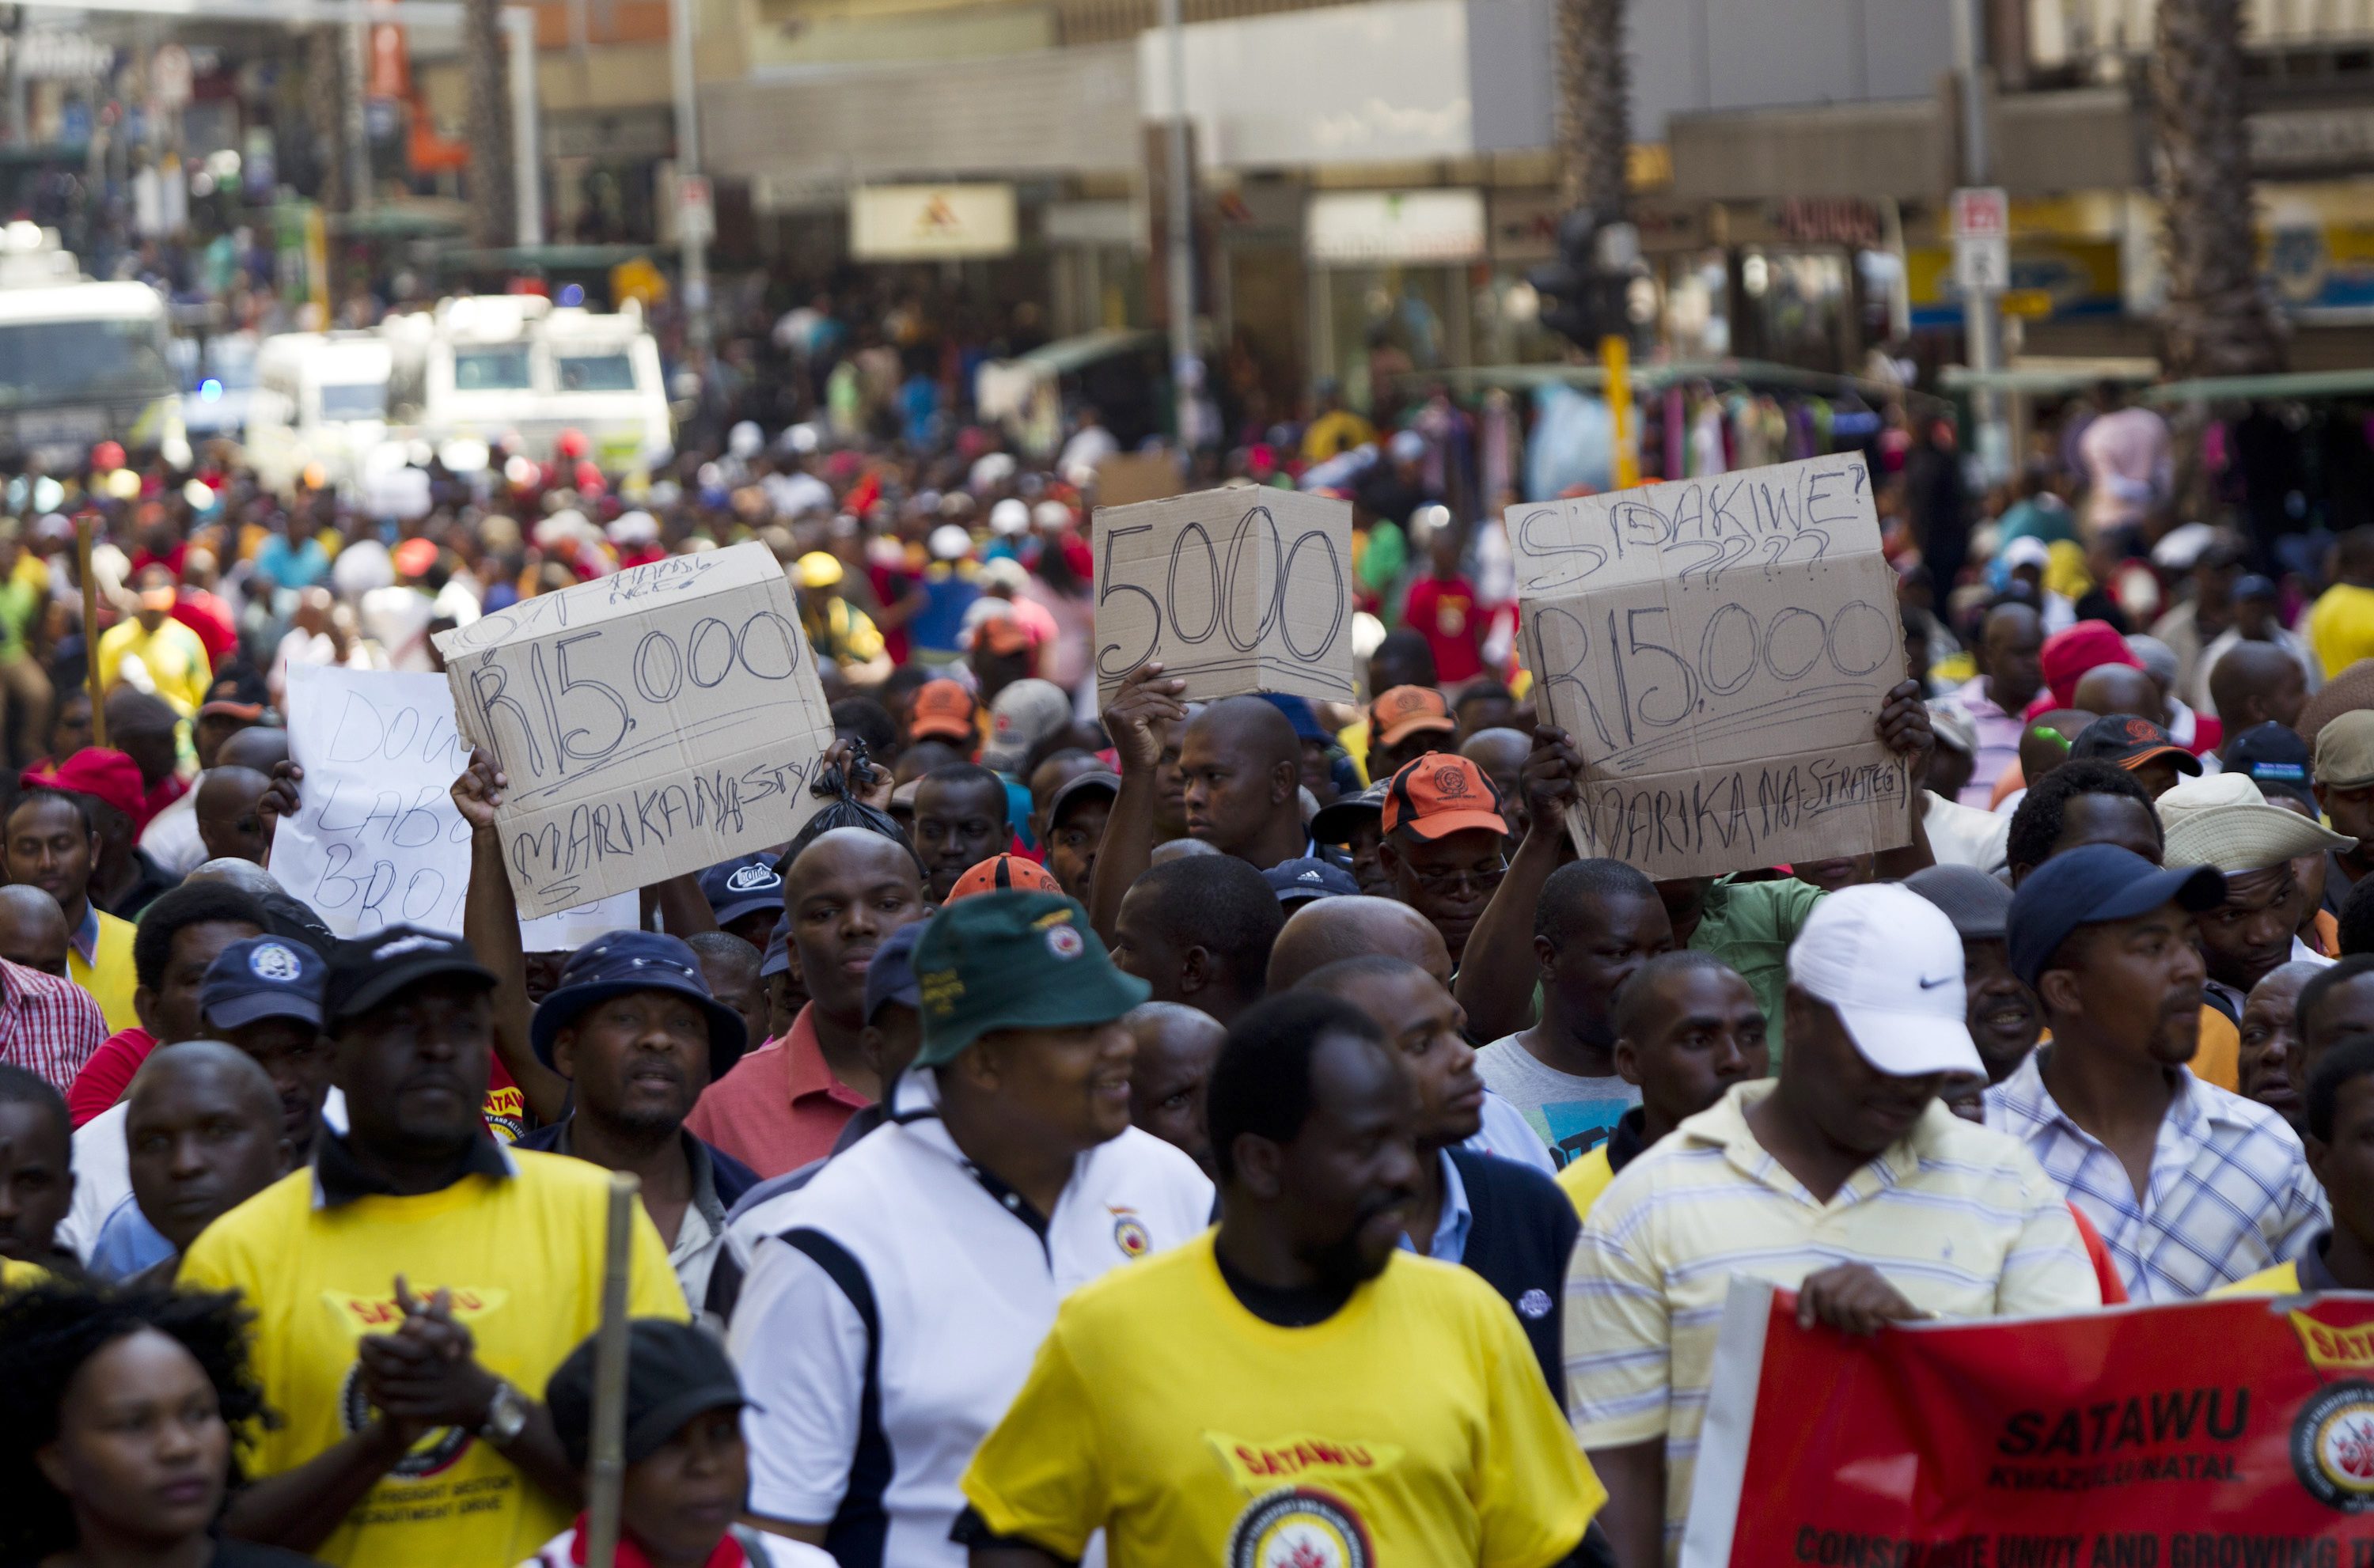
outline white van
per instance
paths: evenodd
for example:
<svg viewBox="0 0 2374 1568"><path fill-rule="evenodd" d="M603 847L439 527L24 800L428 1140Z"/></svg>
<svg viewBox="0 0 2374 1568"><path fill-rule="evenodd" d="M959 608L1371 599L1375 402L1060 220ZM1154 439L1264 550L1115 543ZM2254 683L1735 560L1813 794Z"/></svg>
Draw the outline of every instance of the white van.
<svg viewBox="0 0 2374 1568"><path fill-rule="evenodd" d="M56 232L20 221L0 227L0 465L13 467L35 461L53 472L79 472L96 443L114 439L135 457L157 453L175 467L187 467L192 457L182 416L178 381L170 361L168 305L157 289L135 281L96 282L82 275L76 256L59 248Z"/></svg>
<svg viewBox="0 0 2374 1568"><path fill-rule="evenodd" d="M262 484L276 491L288 494L309 467L319 467L325 484L346 487L358 481L367 456L389 438L388 404L393 356L386 338L370 332L279 334L264 339L256 356L256 386L248 417L245 451Z"/></svg>
<svg viewBox="0 0 2374 1568"><path fill-rule="evenodd" d="M673 453L673 426L656 347L634 302L614 315L554 305L542 296L464 296L441 302L433 314L394 318L383 326L397 357L392 410L395 422L437 445L461 436L494 444L514 437L528 457L548 462L563 431L574 430L586 438L588 453L611 471L657 465Z"/></svg>

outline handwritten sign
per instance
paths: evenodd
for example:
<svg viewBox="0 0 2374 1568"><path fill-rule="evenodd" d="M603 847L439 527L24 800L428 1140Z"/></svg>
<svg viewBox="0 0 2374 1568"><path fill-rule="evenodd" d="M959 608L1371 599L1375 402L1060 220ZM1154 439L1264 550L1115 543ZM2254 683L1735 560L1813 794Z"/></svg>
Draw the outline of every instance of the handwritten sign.
<svg viewBox="0 0 2374 1568"><path fill-rule="evenodd" d="M1909 837L1907 768L1875 731L1885 693L1904 677L1900 624L1863 457L1851 453L1577 499L1513 507L1505 516L1518 576L1523 659L1534 675L1544 717L1569 731L1587 764L1581 802L1569 823L1581 854L1620 859L1661 879L1711 874L1897 847Z"/></svg>
<svg viewBox="0 0 2374 1568"><path fill-rule="evenodd" d="M360 671L297 664L288 671L288 720L291 759L304 769L300 813L277 825L269 869L292 895L308 904L340 936L366 935L397 922L454 932L462 931L470 869L470 832L449 796L451 784L466 765L469 749L459 734L448 683L437 674ZM641 911L630 894L522 922L524 952L565 951L612 930L634 928Z"/></svg>
<svg viewBox="0 0 2374 1568"><path fill-rule="evenodd" d="M1100 694L1108 699L1127 673L1151 659L1187 682L1186 696L1196 701L1260 691L1297 694L1321 701L1354 699L1349 503L1272 488L1235 487L1097 510L1095 563L1097 670Z"/></svg>
<svg viewBox="0 0 2374 1568"><path fill-rule="evenodd" d="M439 637L462 736L493 755L511 782L498 818L515 895L523 915L540 915L667 878L788 840L819 806L807 789L834 734L828 708L783 572L767 545L752 543L720 551L673 556L519 603Z"/></svg>

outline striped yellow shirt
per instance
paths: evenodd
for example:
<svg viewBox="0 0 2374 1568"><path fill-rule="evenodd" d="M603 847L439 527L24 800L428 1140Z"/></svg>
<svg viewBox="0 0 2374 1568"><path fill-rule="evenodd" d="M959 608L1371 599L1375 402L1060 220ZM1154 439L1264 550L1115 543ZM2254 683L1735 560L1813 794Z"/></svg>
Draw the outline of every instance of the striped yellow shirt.
<svg viewBox="0 0 2374 1568"><path fill-rule="evenodd" d="M2099 1289L2063 1195L2016 1141L1957 1118L1934 1100L1908 1136L1851 1176L1828 1203L1820 1203L1755 1141L1745 1111L1776 1086L1770 1080L1736 1084L1724 1098L1628 1164L1589 1210L1569 1276L1564 1338L1571 1418L1586 1449L1665 1439L1668 1557L1677 1550L1689 1496L1716 1339L1730 1278L1738 1273L1792 1289L1810 1274L1841 1263L1869 1263L1916 1306L1938 1316L1966 1318L2062 1313L2099 1305Z"/></svg>

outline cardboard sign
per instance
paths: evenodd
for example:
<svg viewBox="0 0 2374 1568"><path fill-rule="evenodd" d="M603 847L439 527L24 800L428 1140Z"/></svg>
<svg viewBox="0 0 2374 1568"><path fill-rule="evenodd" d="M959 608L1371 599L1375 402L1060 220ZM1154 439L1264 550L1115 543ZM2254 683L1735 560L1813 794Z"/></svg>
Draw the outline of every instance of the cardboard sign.
<svg viewBox="0 0 2374 1568"><path fill-rule="evenodd" d="M1619 859L1662 880L1891 848L1909 840L1908 768L1876 736L1876 714L1906 669L1892 575L1882 556L1866 463L1851 453L1577 499L1512 507L1505 517L1519 583L1522 649L1545 719L1569 731L1586 764L1581 801L1569 824L1582 855Z"/></svg>
<svg viewBox="0 0 2374 1568"><path fill-rule="evenodd" d="M511 606L439 638L462 736L493 755L511 786L497 817L521 913L535 916L639 887L788 840L819 806L808 789L834 736L829 709L783 571L766 544L669 557Z"/></svg>
<svg viewBox="0 0 2374 1568"><path fill-rule="evenodd" d="M2110 1309L2066 1317L1889 1326L1867 1340L1796 1326L1792 1293L1744 1277L1733 1280L1722 1319L1680 1559L1681 1568L1737 1568L1782 1562L1932 1564L1946 1568L2108 1564L2203 1568L2255 1563L2352 1565L2374 1562L2374 1301L2363 1295L2225 1299Z"/></svg>
<svg viewBox="0 0 2374 1568"><path fill-rule="evenodd" d="M1096 465L1095 493L1099 508L1112 508L1178 496L1181 489L1180 465L1175 456L1168 451L1115 453Z"/></svg>
<svg viewBox="0 0 2374 1568"><path fill-rule="evenodd" d="M1247 486L1099 510L1095 516L1096 666L1101 697L1109 698L1125 675L1147 661L1160 661L1168 676L1184 678L1191 701L1267 690L1346 703L1354 698L1349 502Z"/></svg>
<svg viewBox="0 0 2374 1568"><path fill-rule="evenodd" d="M448 682L437 674L360 671L292 663L288 677L288 733L291 759L304 770L299 814L277 824L268 868L292 895L308 904L338 936L362 936L397 922L458 933L463 930L470 867L470 831L451 800L450 787L467 763L468 746L459 736ZM609 930L635 928L641 916L637 897L628 894L522 922L523 952L569 951Z"/></svg>

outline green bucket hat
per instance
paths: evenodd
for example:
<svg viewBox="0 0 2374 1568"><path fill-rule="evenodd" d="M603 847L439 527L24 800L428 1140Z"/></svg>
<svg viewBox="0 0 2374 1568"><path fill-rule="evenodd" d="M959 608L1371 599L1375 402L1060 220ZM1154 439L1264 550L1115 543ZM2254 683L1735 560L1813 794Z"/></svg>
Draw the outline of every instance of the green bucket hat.
<svg viewBox="0 0 2374 1568"><path fill-rule="evenodd" d="M922 999L923 1044L915 1064L934 1067L954 1059L983 1033L1000 1028L1064 1028L1109 1023L1148 999L1148 984L1116 969L1079 903L1053 893L1008 891L980 894L948 903L932 919L916 948L913 963Z"/></svg>

